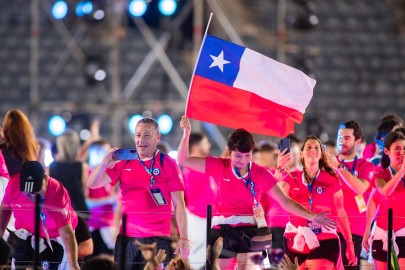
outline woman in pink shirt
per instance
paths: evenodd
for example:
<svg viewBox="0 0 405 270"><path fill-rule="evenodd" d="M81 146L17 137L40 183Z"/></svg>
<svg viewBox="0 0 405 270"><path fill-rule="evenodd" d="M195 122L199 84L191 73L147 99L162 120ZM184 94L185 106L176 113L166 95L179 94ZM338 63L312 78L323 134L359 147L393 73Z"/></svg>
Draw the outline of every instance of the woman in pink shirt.
<svg viewBox="0 0 405 270"><path fill-rule="evenodd" d="M367 222L366 233L364 237L363 244L367 249L369 248L366 242L369 235L368 230L370 226L372 216L374 216L376 207L379 206L379 210L376 217L376 225L374 231L372 245L372 255L376 269L387 269L387 247L388 213L389 208L393 208L393 233L395 240L393 243L398 260L401 269L405 269L405 210L403 203L405 196L405 137L401 134L397 132L390 132L384 140L384 148L381 160L381 166L377 167L374 176L375 189L371 193L368 205L367 214Z"/></svg>
<svg viewBox="0 0 405 270"><path fill-rule="evenodd" d="M227 142L229 158L205 157L197 157L189 156L188 148L191 126L187 117L183 115L180 125L184 133L178 149L178 162L186 168L211 175L215 181L218 187L216 202L216 211L213 215L212 224L212 236L210 240L211 246L219 237L223 237L223 249L219 261L220 269L234 269L236 263L239 270L258 268L252 258L267 247L257 248L255 244L258 237L268 234L268 230L263 209L259 202L262 193L266 191L288 211L329 229L333 229L336 224L322 213L315 214L310 212L284 194L277 184L277 179L265 168L251 162L253 149L255 144L252 135L244 129L237 129L230 136Z"/></svg>
<svg viewBox="0 0 405 270"><path fill-rule="evenodd" d="M326 155L321 142L315 135L308 135L304 141L300 154L303 167L303 171L295 171L286 176L284 180L285 184L283 188L288 195L313 213L319 213L326 212L331 213L347 242L348 246L346 253L350 264L356 263L356 257L354 253L354 245L351 234L347 216L343 204L343 196L342 189L336 174L327 162ZM319 226L307 219L292 214L285 230L284 241L286 248L286 253L292 261L297 256L300 265L299 269L334 269L335 265L341 265L340 256L340 248L339 241L336 229L330 229Z"/></svg>

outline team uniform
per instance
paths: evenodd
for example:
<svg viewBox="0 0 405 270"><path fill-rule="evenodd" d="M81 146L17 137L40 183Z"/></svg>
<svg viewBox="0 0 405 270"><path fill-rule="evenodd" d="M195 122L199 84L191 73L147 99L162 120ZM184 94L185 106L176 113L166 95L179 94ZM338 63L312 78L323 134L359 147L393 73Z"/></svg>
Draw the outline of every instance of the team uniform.
<svg viewBox="0 0 405 270"><path fill-rule="evenodd" d="M360 255L362 247L362 239L365 233L366 221L366 203L369 197L371 188L363 194L358 194L349 187L343 179L340 180L344 198L344 207L350 222L350 227L354 244L355 253L358 259L358 265L360 265ZM357 156L353 159L343 161L341 158L337 157L338 161L345 166L348 171L357 178L366 180L366 181L370 182L370 187L373 179L374 171L374 165L362 158L357 158ZM343 265L348 265L348 261L345 254L346 246L346 242L343 236L338 230L341 243L342 257ZM353 267L349 268L353 270Z"/></svg>
<svg viewBox="0 0 405 270"><path fill-rule="evenodd" d="M183 174L185 189L185 200L187 209L189 213L188 216L188 235L189 239L193 244L188 260L193 269L200 269L205 266L206 256L206 239L207 209L207 205L212 205L213 210L215 213L215 200L217 188L213 178L203 173L197 172L183 167Z"/></svg>
<svg viewBox="0 0 405 270"><path fill-rule="evenodd" d="M127 226L126 235L133 240L138 239L141 243L150 244L157 241L157 249L164 249L169 255L169 247L170 225L172 215L171 192L179 191L183 191L184 187L181 173L175 160L166 155L164 157L164 162L159 157L159 151L157 151L153 158L141 161L145 164L143 166L139 160L121 161L106 170L106 172L112 181L113 186L119 182L122 202L122 214L127 214ZM137 265L136 262L144 264L145 262L140 252L136 247L133 241L129 241L126 251L126 259L134 264L132 269L143 269L143 265ZM115 247L115 260L119 262L122 255L122 224L120 230ZM151 192L151 189L159 189L166 200L166 204L162 205L157 205ZM151 169L153 176L153 181L147 170ZM169 259L167 255L166 262Z"/></svg>
<svg viewBox="0 0 405 270"><path fill-rule="evenodd" d="M213 214L212 224L213 226L211 244L213 244L218 237L224 236L224 249L238 253L249 252L249 246L244 240L250 241L250 239L243 239L243 235L252 236L258 232L256 222L253 216L253 208L255 201L250 188L248 188L245 182L242 178L246 179L248 175L239 177L231 165L231 160L222 158L212 157L206 157L206 173L212 176L218 186L217 201L217 208ZM250 170L249 174L251 179L254 184L254 191L257 202L260 202L261 195L273 187L277 182L273 175L266 169L251 162L249 166ZM241 235L241 239L237 239L237 235ZM261 228L265 232L267 228ZM231 239L234 235L236 238Z"/></svg>
<svg viewBox="0 0 405 270"><path fill-rule="evenodd" d="M66 190L60 182L48 176L48 184L43 203L41 214L40 236L41 238L40 243L42 243L40 247L40 260L44 265L51 261L56 263L50 263L49 269L56 269L59 264L66 255L63 249L63 244L58 231L62 227L70 223L75 230L78 221L77 216L72 207L69 196ZM20 264L19 261L23 262L32 261L34 250L26 250L31 248L31 241L32 237L35 233L35 227L34 223L35 217L35 203L29 200L24 193L20 191L20 181L18 177L14 177L9 181L2 204L7 208L10 208L14 214L16 231L9 238L17 236L20 239L17 239L20 244L16 250L13 257L16 262L16 266L27 264L25 263ZM49 240L54 251L49 250ZM21 245L29 241L29 244Z"/></svg>
<svg viewBox="0 0 405 270"><path fill-rule="evenodd" d="M6 164L3 156L1 152L0 150L0 203L2 199L3 198L6 187L10 178Z"/></svg>
<svg viewBox="0 0 405 270"><path fill-rule="evenodd" d="M282 208L280 204L276 201L268 194L264 193L262 196L261 201L266 214L266 219L268 226L271 230L272 234L272 254L270 255L270 259L272 263L277 264L282 258L283 254L281 250L284 250L283 237L286 225L288 223L290 214ZM274 174L274 169L270 169L270 172ZM280 250L275 250L278 248Z"/></svg>
<svg viewBox="0 0 405 270"><path fill-rule="evenodd" d="M115 215L114 217L115 210L115 206L117 202L105 202L104 204L92 206L89 206L90 213L90 217L87 221L90 229L94 244L94 250L92 256L95 256L99 254L113 254L113 252L115 241ZM114 187L107 185L108 186L88 190L88 197L91 199L102 199L111 196L114 192Z"/></svg>
<svg viewBox="0 0 405 270"><path fill-rule="evenodd" d="M387 247L388 213L389 208L393 208L393 229L395 237L395 241L393 244L397 253L398 258L405 258L405 207L402 205L405 198L405 193L404 180L402 180L397 186L393 193L388 196L383 196L376 191L373 199L374 199L377 205L379 205L379 210L376 217L376 227L373 234L372 251L372 256L376 261L386 262L387 254ZM381 167L377 167L374 175L374 179L378 178L383 179L387 182L393 178L395 172L391 171L390 167L384 169Z"/></svg>
<svg viewBox="0 0 405 270"><path fill-rule="evenodd" d="M284 238L284 242L286 247L286 253L292 260L297 257L300 264L308 259L326 259L336 264L338 263L340 249L338 237L336 230L327 230L323 227L320 227L303 218L294 215L290 215L289 222L286 227ZM286 176L284 180L290 187L288 195L308 210L315 213L326 212L331 212L331 217L336 216L333 199L335 193L341 190L341 186L336 178L325 171L320 170L317 175L312 185L312 193L305 180L303 171L295 171ZM305 246L299 243L298 239L305 239Z"/></svg>

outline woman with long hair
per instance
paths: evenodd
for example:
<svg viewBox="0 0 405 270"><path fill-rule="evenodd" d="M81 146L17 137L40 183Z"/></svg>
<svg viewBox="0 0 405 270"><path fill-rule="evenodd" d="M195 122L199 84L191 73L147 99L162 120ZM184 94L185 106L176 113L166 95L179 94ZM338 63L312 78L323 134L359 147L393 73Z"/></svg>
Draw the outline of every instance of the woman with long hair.
<svg viewBox="0 0 405 270"><path fill-rule="evenodd" d="M369 230L372 218L376 212L377 207L379 207L376 217L376 224L372 238L372 254L376 270L387 269L387 245L388 223L388 209L393 208L393 233L395 241L393 241L394 249L397 256L399 265L401 269L405 269L405 209L402 204L405 198L405 135L395 131L389 133L384 140L384 147L381 162L381 166L377 167L374 176L375 189L371 193L367 208L367 227L363 242L363 246L367 249L369 248L367 242L369 234Z"/></svg>
<svg viewBox="0 0 405 270"><path fill-rule="evenodd" d="M27 161L33 161L37 160L39 152L39 145L33 128L27 116L19 109L11 109L6 114L3 120L3 142L0 147L6 163L9 174L11 178L15 177L20 171L22 164Z"/></svg>
<svg viewBox="0 0 405 270"><path fill-rule="evenodd" d="M309 135L305 139L300 151L301 162L303 166L303 171L296 170L285 176L283 189L288 195L314 214L325 212L331 213L332 218L335 220L348 245L346 252L350 264L356 263L356 257L354 253L354 246L346 212L343 206L343 196L342 189L337 176L335 172L327 161L326 155L321 142L315 135ZM315 224L311 221L293 214L291 214L284 235L284 242L286 247L286 253L292 261L297 256L299 264L299 269L334 269L334 267L341 264L339 239L336 230L323 227Z"/></svg>

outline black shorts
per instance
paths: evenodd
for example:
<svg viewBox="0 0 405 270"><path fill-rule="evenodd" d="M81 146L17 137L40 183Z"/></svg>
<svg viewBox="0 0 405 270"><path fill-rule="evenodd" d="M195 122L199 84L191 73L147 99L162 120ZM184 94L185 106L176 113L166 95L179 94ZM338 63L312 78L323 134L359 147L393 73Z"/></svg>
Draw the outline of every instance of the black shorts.
<svg viewBox="0 0 405 270"><path fill-rule="evenodd" d="M305 261L308 260L320 259L324 259L328 260L332 262L336 265L339 257L340 249L339 240L338 238L322 240L319 241L320 246L312 251L308 254L304 254L293 252L287 247L287 240L288 239L284 238L284 245L286 248L285 252L293 262L296 256L300 265Z"/></svg>
<svg viewBox="0 0 405 270"><path fill-rule="evenodd" d="M146 264L146 262L143 257L140 251L135 244L135 240L137 240L143 244L151 244L155 242L157 243L157 250L161 249L165 250L166 254L167 254L171 254L169 249L170 245L169 237L165 237L151 237L141 238L127 237L127 243L125 251L125 267L121 269L130 270L143 270ZM114 260L117 264L121 263L123 252L122 248L123 240L123 236L118 234L114 252ZM166 266L170 260L169 255L167 255L166 259L164 263Z"/></svg>
<svg viewBox="0 0 405 270"><path fill-rule="evenodd" d="M348 266L348 259L346 256L346 242L342 234L338 233L340 239L341 249L342 260L345 270L359 270L360 268L360 264L361 256L360 256L362 248L362 241L363 237L359 235L353 234L352 235L352 239L354 243L354 248L355 254L358 260L356 266Z"/></svg>
<svg viewBox="0 0 405 270"><path fill-rule="evenodd" d="M387 262L387 251L383 251L383 244L382 240L373 240L372 245L372 255L373 259L382 262ZM396 237L396 242L398 246L399 250L398 258L405 258L405 237Z"/></svg>
<svg viewBox="0 0 405 270"><path fill-rule="evenodd" d="M265 242L260 242L260 243L252 241L252 237L263 235L270 235L270 229L266 227L264 228L258 228L255 226L243 226L233 227L229 225L220 225L219 229L211 229L210 245L212 246L219 237L223 237L223 250L219 258L231 258L236 257L237 253L259 252L265 250L271 245L271 241Z"/></svg>

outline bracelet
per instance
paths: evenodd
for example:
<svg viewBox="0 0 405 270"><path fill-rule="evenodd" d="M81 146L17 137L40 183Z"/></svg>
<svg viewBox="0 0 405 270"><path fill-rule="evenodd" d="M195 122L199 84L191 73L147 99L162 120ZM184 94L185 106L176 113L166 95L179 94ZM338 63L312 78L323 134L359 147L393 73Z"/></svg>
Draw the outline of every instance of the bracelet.
<svg viewBox="0 0 405 270"><path fill-rule="evenodd" d="M191 241L189 239L180 237L179 240L183 240L187 241L191 243Z"/></svg>

